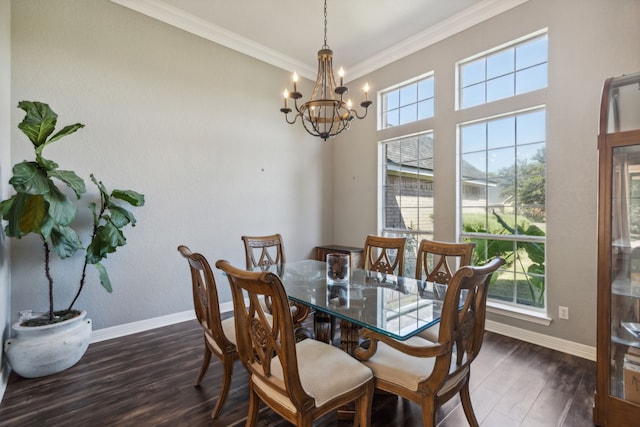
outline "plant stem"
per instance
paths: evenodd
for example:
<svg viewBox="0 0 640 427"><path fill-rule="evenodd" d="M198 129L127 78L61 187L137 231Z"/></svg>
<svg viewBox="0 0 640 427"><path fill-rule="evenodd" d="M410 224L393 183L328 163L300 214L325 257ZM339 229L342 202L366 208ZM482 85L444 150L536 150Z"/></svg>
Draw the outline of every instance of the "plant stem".
<svg viewBox="0 0 640 427"><path fill-rule="evenodd" d="M47 242L43 237L43 242L45 253L45 274L48 280L49 292L49 311L48 316L49 320L54 320L54 311L53 288L53 279L50 273L49 263L50 261L50 249Z"/></svg>
<svg viewBox="0 0 640 427"><path fill-rule="evenodd" d="M68 308L68 310L71 310L82 291L85 283L86 277L86 272L88 264L88 251L85 256L79 288ZM103 215L106 208L105 200L103 195L101 193L101 201L100 212L98 216L94 216L94 224L90 241L88 242L93 242L98 230L99 222Z"/></svg>

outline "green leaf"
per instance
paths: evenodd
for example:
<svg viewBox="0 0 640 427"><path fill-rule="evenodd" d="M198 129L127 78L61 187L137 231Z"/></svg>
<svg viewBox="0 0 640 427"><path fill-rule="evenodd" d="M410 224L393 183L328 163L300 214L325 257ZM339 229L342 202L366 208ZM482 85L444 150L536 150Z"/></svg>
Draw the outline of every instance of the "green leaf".
<svg viewBox="0 0 640 427"><path fill-rule="evenodd" d="M123 246L127 243L123 233L108 220L107 223L97 228L96 233L93 239L87 249L87 259L90 264L94 264L99 262L109 254L115 252L118 246Z"/></svg>
<svg viewBox="0 0 640 427"><path fill-rule="evenodd" d="M5 229L7 236L20 238L24 235L32 232L37 234L41 234L41 227L43 220L46 216L46 204L43 198L39 195L33 196L22 193L18 193L9 199L4 201L0 205L2 216L8 223Z"/></svg>
<svg viewBox="0 0 640 427"><path fill-rule="evenodd" d="M110 207L111 221L115 227L119 228L123 228L125 226L130 223L135 227L136 220L133 214L129 211L125 209L114 205Z"/></svg>
<svg viewBox="0 0 640 427"><path fill-rule="evenodd" d="M144 195L136 192L132 190L113 190L111 197L119 199L125 201L134 206L143 206L145 202Z"/></svg>
<svg viewBox="0 0 640 427"><path fill-rule="evenodd" d="M19 222L19 227L22 233L27 234L32 232L34 233L41 234L41 226L47 212L45 200L40 194L35 196L26 196L24 199L24 204L22 208L22 212L20 218L12 218L13 221L18 220Z"/></svg>
<svg viewBox="0 0 640 427"><path fill-rule="evenodd" d="M2 201L1 203L0 201L0 217L6 219L17 195L15 195L10 198Z"/></svg>
<svg viewBox="0 0 640 427"><path fill-rule="evenodd" d="M40 233L43 238L45 241L49 241L51 236L51 233L55 224L54 223L52 218L48 215L46 215L40 227Z"/></svg>
<svg viewBox="0 0 640 427"><path fill-rule="evenodd" d="M78 123L70 125L66 126L49 139L45 144L49 144L55 141L60 139L65 136L69 135L84 127L84 124Z"/></svg>
<svg viewBox="0 0 640 427"><path fill-rule="evenodd" d="M93 174L89 174L92 181L98 188L101 194L101 199L105 202L103 203L107 204L110 202L110 197L105 187L102 182L97 180Z"/></svg>
<svg viewBox="0 0 640 427"><path fill-rule="evenodd" d="M51 232L51 240L53 249L61 259L67 258L73 255L77 250L82 248L82 245L75 231L69 227L54 227Z"/></svg>
<svg viewBox="0 0 640 427"><path fill-rule="evenodd" d="M52 184L51 187L51 191L43 196L45 200L49 203L48 212L52 219L55 225L68 226L75 219L77 208L71 201Z"/></svg>
<svg viewBox="0 0 640 427"><path fill-rule="evenodd" d="M78 176L75 172L71 171L61 170L56 170L54 171L49 171L48 175L52 178L57 178L63 182L74 191L78 199L80 199L81 195L86 192L86 188L84 180Z"/></svg>
<svg viewBox="0 0 640 427"><path fill-rule="evenodd" d="M126 239L121 231L114 224L109 221L107 221L104 225L98 228L98 233L105 244L108 253L114 252L118 246L124 246L126 243Z"/></svg>
<svg viewBox="0 0 640 427"><path fill-rule="evenodd" d="M98 271L99 272L100 282L107 292L112 293L112 289L111 282L105 267L101 264L99 263L95 263L94 265Z"/></svg>
<svg viewBox="0 0 640 427"><path fill-rule="evenodd" d="M47 137L53 133L57 120L57 115L47 104L38 102L26 101L20 101L18 107L26 112L26 116L17 127L29 138L36 148L36 149L45 143Z"/></svg>
<svg viewBox="0 0 640 427"><path fill-rule="evenodd" d="M523 245L531 261L535 263L543 265L545 261L545 252L543 243L528 242L520 245Z"/></svg>
<svg viewBox="0 0 640 427"><path fill-rule="evenodd" d="M96 204L93 202L91 202L88 206L89 209L92 213L93 219L93 223L96 224L98 223L98 219L97 215L98 215L96 208Z"/></svg>
<svg viewBox="0 0 640 427"><path fill-rule="evenodd" d="M40 156L37 156L36 159L37 164L43 169L47 171L52 171L58 168L58 164L53 161L49 160L46 159Z"/></svg>
<svg viewBox="0 0 640 427"><path fill-rule="evenodd" d="M9 182L19 194L20 192L34 195L47 193L50 189L51 183L45 172L32 162L23 162L16 164L13 168L13 175Z"/></svg>

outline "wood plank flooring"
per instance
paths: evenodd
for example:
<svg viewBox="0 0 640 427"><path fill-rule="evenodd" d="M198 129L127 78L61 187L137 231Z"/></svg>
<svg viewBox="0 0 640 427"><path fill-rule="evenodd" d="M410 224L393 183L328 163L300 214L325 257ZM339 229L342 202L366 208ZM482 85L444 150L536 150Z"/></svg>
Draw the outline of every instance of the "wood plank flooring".
<svg viewBox="0 0 640 427"><path fill-rule="evenodd" d="M239 361L235 365L231 392L219 418L211 421L210 415L219 391L221 366L214 357L201 387L192 386L200 366L203 349L201 329L195 320L90 345L86 354L76 366L61 373L37 379L24 379L12 373L0 409L0 426L60 426L243 426L246 418L248 394L247 376ZM482 350L472 367L471 396L477 418L483 427L548 426L584 427L593 425L591 420L596 363L492 333L487 332ZM373 406L372 427L398 426L409 427L422 425L419 406L393 396L376 396ZM438 427L468 426L457 396L438 410ZM269 409L262 407L258 426L286 426L291 425ZM329 414L317 422L317 426L350 426L349 422L338 420L335 414Z"/></svg>

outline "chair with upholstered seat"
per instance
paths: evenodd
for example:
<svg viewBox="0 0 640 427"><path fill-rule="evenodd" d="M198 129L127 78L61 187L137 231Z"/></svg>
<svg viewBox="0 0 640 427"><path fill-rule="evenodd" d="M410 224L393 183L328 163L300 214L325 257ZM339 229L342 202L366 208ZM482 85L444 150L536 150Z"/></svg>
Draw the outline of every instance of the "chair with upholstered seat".
<svg viewBox="0 0 640 427"><path fill-rule="evenodd" d="M404 256L406 241L406 237L388 237L368 235L365 241L363 252L363 269L402 276L404 275Z"/></svg>
<svg viewBox="0 0 640 427"><path fill-rule="evenodd" d="M277 266L279 273L286 260L283 238L280 234L272 234L274 235L256 236L242 236L241 238L244 244L245 252L245 262L246 268L249 272L257 267L265 269L273 265ZM311 335L302 327L302 323L306 320L310 312L309 307L291 302L290 305L295 326L299 336L307 336ZM270 309L270 302L268 298L263 301L269 311Z"/></svg>
<svg viewBox="0 0 640 427"><path fill-rule="evenodd" d="M297 426L311 426L313 421L323 415L351 402L355 402L355 416L354 425L368 427L373 393L373 378L369 369L352 357L333 346L311 339L296 342L287 296L279 276L270 272L252 272L236 268L224 260L218 260L215 266L225 272L231 286L234 308L238 351L242 362L249 374L250 400L246 426L254 426L257 420L259 406L262 401L287 420ZM259 301L265 297L271 300L272 322L268 321L264 305Z"/></svg>
<svg viewBox="0 0 640 427"><path fill-rule="evenodd" d="M439 285L448 285L454 273L458 268L466 265L470 265L475 244L471 242L464 243L444 242L423 239L420 243L417 254L415 278L419 280L424 280L435 284L434 288L439 289ZM420 337L433 341L437 341L439 330L439 323L419 333Z"/></svg>
<svg viewBox="0 0 640 427"><path fill-rule="evenodd" d="M219 302L214 275L206 258L201 253L193 253L187 246L181 245L177 249L183 257L187 259L189 265L192 281L192 290L195 314L198 321L202 327L204 334L204 355L202 364L194 385L199 386L209 366L212 353L221 360L223 370L221 390L216 404L211 414L212 418L216 418L220 413L229 391L230 387L234 361L239 358L236 348L235 324L232 316L222 321L219 306Z"/></svg>
<svg viewBox="0 0 640 427"><path fill-rule="evenodd" d="M463 266L456 271L448 285L443 304L438 340L433 342L417 337L413 337L404 342L398 341L370 330L363 330L362 335L368 339L368 348L358 348L355 355L374 372L376 388L421 404L424 427L436 426L436 408L459 393L466 418L471 426L478 426L471 402L469 388L470 369L482 346L484 332L488 287L493 275L505 261L501 258L495 258L483 266Z"/></svg>

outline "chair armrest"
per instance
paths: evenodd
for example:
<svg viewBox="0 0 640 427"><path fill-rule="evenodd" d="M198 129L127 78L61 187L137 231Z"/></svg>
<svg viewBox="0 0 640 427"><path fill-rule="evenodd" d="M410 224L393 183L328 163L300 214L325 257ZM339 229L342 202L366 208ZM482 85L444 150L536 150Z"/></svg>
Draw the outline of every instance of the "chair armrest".
<svg viewBox="0 0 640 427"><path fill-rule="evenodd" d="M432 343L426 340L420 339L425 345L414 345L403 342L367 329L362 329L362 336L363 340L369 339L369 344L368 348L358 347L355 352L355 356L360 360L366 360L373 356L377 349L377 342L380 341L393 348L408 355L418 357L436 357L451 351L452 346L447 343ZM415 344L415 340L412 342Z"/></svg>

